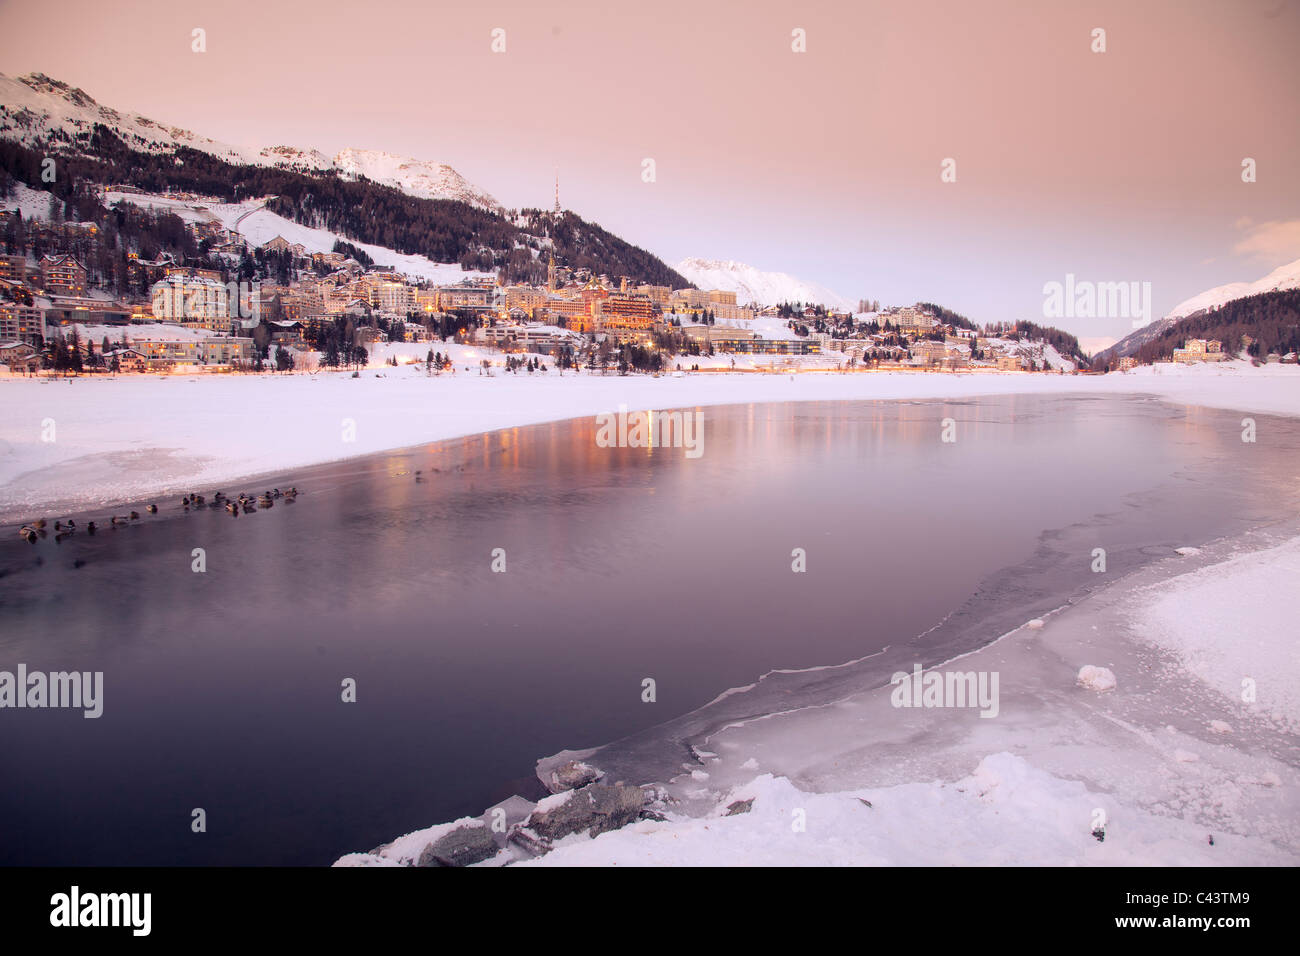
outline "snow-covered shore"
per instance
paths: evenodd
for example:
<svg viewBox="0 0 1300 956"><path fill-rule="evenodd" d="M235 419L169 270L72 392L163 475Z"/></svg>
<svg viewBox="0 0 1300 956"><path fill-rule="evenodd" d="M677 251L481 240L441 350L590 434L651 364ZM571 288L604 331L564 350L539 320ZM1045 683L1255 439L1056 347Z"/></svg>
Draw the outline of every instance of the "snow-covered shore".
<svg viewBox="0 0 1300 956"><path fill-rule="evenodd" d="M1294 524L1158 563L1077 604L938 669L1000 673L1000 713L987 721L971 708L898 709L891 706L892 687L868 691L827 707L804 709L730 727L699 745L711 755L669 786L684 812L600 835L568 837L530 865L751 864L1038 865L1294 865L1300 861L1300 769L1297 765L1299 653L1284 599L1300 587L1300 537ZM1113 691L1080 687L1077 673L1086 665L1103 666L1117 677ZM727 807L752 799L749 812L727 816Z"/></svg>
<svg viewBox="0 0 1300 956"><path fill-rule="evenodd" d="M509 845L480 864L545 866L628 865L1294 865L1300 861L1300 763L1297 753L1299 659L1284 602L1257 599L1295 593L1300 581L1300 522L1292 522L1157 562L1068 608L1029 622L995 642L931 671L999 674L998 713L989 720L970 707L898 708L893 686L865 690L829 704L737 722L693 744L698 760L683 762L680 776L655 786L657 819L644 819L591 838L583 831L555 840L551 851L534 859ZM427 845L460 827L491 826L487 815L406 835L370 853L348 854L335 865L413 865ZM1110 690L1085 685L1079 676L1084 667L1103 668L1116 679ZM526 821L527 807L511 807L501 820Z"/></svg>
<svg viewBox="0 0 1300 956"><path fill-rule="evenodd" d="M954 399L993 394L1148 393L1172 402L1242 410L1249 414L1300 414L1300 368L1292 366L1253 367L1236 361L1216 366L1163 366L1104 376L1003 373L693 374L661 377L547 373L478 375L476 368L427 378L421 366L370 368L354 379L347 373L240 376L205 375L85 377L64 381L0 376L0 521L230 483L246 476L276 472L491 430L597 414L625 405L631 410L778 401Z"/></svg>

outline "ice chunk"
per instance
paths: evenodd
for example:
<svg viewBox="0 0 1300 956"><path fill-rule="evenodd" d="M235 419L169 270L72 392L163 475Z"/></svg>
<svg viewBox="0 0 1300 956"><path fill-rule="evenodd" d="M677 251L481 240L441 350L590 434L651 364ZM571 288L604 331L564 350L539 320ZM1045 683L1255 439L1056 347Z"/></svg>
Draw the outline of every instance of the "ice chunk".
<svg viewBox="0 0 1300 956"><path fill-rule="evenodd" d="M1115 675L1109 669L1093 665L1085 665L1078 671L1077 682L1079 686L1099 692L1114 690L1117 684Z"/></svg>

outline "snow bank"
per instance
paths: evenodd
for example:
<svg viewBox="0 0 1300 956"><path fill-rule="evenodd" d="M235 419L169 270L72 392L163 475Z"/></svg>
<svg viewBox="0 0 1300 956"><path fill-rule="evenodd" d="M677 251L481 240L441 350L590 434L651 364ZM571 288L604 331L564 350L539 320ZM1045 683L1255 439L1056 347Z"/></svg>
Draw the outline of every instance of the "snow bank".
<svg viewBox="0 0 1300 956"><path fill-rule="evenodd" d="M1283 855L1256 847L1250 839L1218 835L1212 848L1199 827L1141 811L1115 824L1110 835L1100 840L1092 834L1096 807L1108 799L1077 782L1056 777L1009 753L1001 752L982 758L969 775L950 783L910 783L887 788L818 793L799 788L787 778L764 774L719 798L712 814L663 822L644 821L590 839L583 834L561 840L550 854L520 866L788 866L1143 865L1157 860L1168 865L1254 864L1286 862ZM752 799L749 811L727 815L725 808Z"/></svg>
<svg viewBox="0 0 1300 956"><path fill-rule="evenodd" d="M369 853L352 853L339 858L333 866L414 866L427 846L458 829L465 828L482 828L486 826L483 820L473 817L467 817L448 823L440 824L406 834Z"/></svg>

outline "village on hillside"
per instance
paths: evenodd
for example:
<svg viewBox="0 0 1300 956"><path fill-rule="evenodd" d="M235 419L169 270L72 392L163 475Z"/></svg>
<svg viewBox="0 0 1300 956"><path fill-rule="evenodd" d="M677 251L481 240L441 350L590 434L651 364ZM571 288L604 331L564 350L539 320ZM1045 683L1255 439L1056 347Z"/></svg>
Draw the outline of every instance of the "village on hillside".
<svg viewBox="0 0 1300 956"><path fill-rule="evenodd" d="M151 216L150 229L183 230L188 257L162 251L149 259L134 250L115 263L96 223L66 221L52 197L49 216L24 214L21 207L0 211L0 363L13 374L280 371L422 363L431 370L572 369L631 372L712 371L1079 371L1083 356L1039 339L1014 322L980 330L962 318L917 305L887 309L866 301L858 313L814 303L744 304L733 291L648 285L634 277L601 275L549 261L545 285L510 284L481 272L442 283L377 264L359 248L339 239L325 252L278 235L256 246L215 216L205 216L202 197L172 196L200 214L185 217L130 208L133 215ZM131 187L116 187L105 195L122 205L140 201Z"/></svg>
<svg viewBox="0 0 1300 956"><path fill-rule="evenodd" d="M908 371L1077 373L1092 371L1073 337L1026 321L980 326L939 307L920 304L890 308L862 299L856 312L819 303L746 304L731 290L669 287L562 265L549 258L544 285L508 284L503 277L441 265L435 277L376 263L364 250L332 235L333 249L315 249L279 234L256 245L237 228L248 213L222 217L209 213L220 201L186 194L152 197L126 185L105 189L102 198L137 235L134 244L106 237L98 223L70 221L64 204L49 194L19 186L20 201L0 213L0 367L14 375L297 371L422 364L431 372L575 370L610 372ZM1233 357L1220 341L1188 338L1171 356L1176 363L1212 362ZM153 249L159 234L190 255ZM1125 372L1139 361L1123 355L1110 368ZM1271 359L1295 362L1295 353Z"/></svg>

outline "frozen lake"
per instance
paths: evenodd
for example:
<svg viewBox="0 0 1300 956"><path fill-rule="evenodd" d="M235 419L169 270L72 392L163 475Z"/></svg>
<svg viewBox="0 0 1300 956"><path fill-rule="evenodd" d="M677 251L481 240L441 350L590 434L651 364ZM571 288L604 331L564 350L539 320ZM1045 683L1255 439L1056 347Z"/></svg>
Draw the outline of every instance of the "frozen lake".
<svg viewBox="0 0 1300 956"><path fill-rule="evenodd" d="M1293 513L1300 425L1259 415L1259 441L1241 442L1241 415L1124 396L1004 397L946 401L792 403L705 407L703 456L671 448L598 448L592 418L495 432L224 487L229 494L297 484L298 500L234 518L218 508L185 513L173 497L127 528L107 528L107 510L74 517L100 523L100 533L28 544L9 531L0 543L0 669L103 671L103 717L86 721L79 711L0 710L1 864L320 864L432 823L474 813L515 791L535 795L534 761L563 748L586 748L631 735L620 770L646 779L681 766L673 740L707 722L835 696L835 682L871 680L904 647L907 660L935 661L972 647L1152 559ZM661 726L770 671L832 665L876 654L870 667L777 679L692 719ZM190 832L191 809L207 811L207 833ZM792 549L806 550L807 573L792 573ZM1107 549L1107 574L1091 571L1096 547ZM343 679L356 680L356 703L340 701ZM954 419L956 442L941 442L942 419ZM193 548L205 549L206 572L192 571ZM656 681L656 702L641 701L645 677ZM505 549L506 573L491 571L495 548Z"/></svg>

